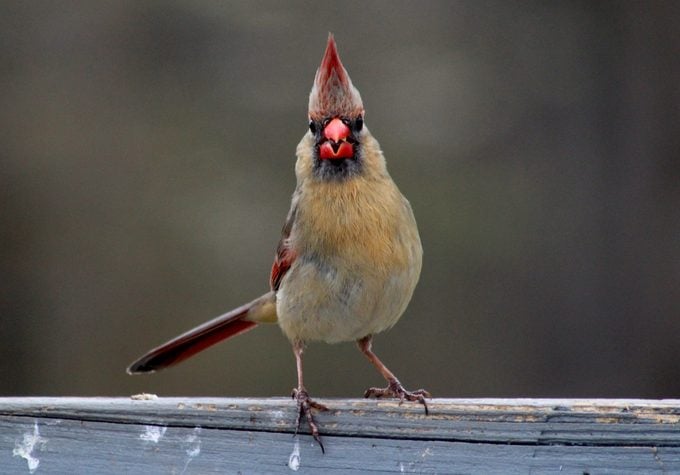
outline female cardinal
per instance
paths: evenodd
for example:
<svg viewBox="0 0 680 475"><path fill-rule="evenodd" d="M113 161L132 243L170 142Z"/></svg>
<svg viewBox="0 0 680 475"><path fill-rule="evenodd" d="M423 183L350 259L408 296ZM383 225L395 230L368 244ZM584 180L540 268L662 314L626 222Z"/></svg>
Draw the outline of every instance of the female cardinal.
<svg viewBox="0 0 680 475"><path fill-rule="evenodd" d="M310 409L326 410L324 406L311 399L303 383L302 355L305 342L319 340L330 343L355 340L359 348L389 383L386 388L369 388L364 397L394 397L419 402L427 408L425 397L431 397L426 390L406 391L395 376L370 349L373 335L392 327L401 316L410 300L421 271L422 247L411 207L390 177L379 145L364 124L364 110L361 98L339 58L333 36L329 35L325 53L315 77L309 100L309 129L297 147L296 177L297 184L275 257L270 278L271 291L253 301L187 332L154 349L133 363L128 369L130 374L152 372L173 365L218 342L246 331L261 323L277 323L292 343L297 365L298 383L292 394L298 405L296 428L304 415L314 438L324 450Z"/></svg>

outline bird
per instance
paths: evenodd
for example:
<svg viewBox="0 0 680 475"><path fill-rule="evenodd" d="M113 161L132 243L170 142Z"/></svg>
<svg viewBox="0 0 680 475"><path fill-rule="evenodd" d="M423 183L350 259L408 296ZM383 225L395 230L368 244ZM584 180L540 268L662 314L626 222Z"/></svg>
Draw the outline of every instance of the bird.
<svg viewBox="0 0 680 475"><path fill-rule="evenodd" d="M373 336L390 328L400 319L410 301L421 272L423 250L412 208L389 175L382 149L364 123L365 112L361 96L340 59L334 37L331 33L320 65L316 72L308 103L308 129L296 149L296 185L275 254L270 276L270 291L250 302L205 323L151 350L131 364L127 370L129 374L149 373L174 365L219 342L250 330L260 324L276 322L291 343L296 362L297 384L291 394L297 406L296 434L304 418L311 434L324 452L324 448L313 413L329 409L311 398L303 379L303 353L307 343L318 341L329 343L355 341L359 349L387 381L387 388L367 388L364 397L393 398L421 403L428 415L427 399L432 396L424 388L409 392L372 350Z"/></svg>

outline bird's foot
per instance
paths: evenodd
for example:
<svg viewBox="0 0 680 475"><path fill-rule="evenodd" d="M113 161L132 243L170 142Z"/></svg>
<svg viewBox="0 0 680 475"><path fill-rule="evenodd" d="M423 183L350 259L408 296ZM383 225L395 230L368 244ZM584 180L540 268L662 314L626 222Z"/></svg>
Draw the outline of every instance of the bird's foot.
<svg viewBox="0 0 680 475"><path fill-rule="evenodd" d="M326 411L329 409L324 405L316 402L312 400L304 387L294 388L292 392L292 398L296 400L297 406L296 428L295 432L296 436L301 425L303 415L305 417L311 433L314 439L319 445L323 453L326 453L320 437L318 428L313 418L312 409L315 409L319 411Z"/></svg>
<svg viewBox="0 0 680 475"><path fill-rule="evenodd" d="M406 400L414 402L418 402L424 406L425 414L429 415L428 407L425 398L430 398L431 396L429 392L423 389L419 389L414 391L407 391L398 380L394 379L389 381L388 387L384 388L377 388L373 387L366 390L364 394L364 398L398 398L401 405L405 399Z"/></svg>

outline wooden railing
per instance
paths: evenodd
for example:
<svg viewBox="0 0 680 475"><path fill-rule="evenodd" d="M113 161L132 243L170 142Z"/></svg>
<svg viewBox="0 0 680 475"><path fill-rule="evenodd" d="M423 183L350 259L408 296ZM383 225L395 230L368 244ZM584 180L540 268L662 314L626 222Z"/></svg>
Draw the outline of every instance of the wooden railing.
<svg viewBox="0 0 680 475"><path fill-rule="evenodd" d="M434 399L429 401L430 413L427 417L419 404L369 400L319 399L331 409L316 416L325 447L325 455L305 431L294 436L295 405L291 399L205 398L0 398L0 473L136 474L287 473L423 473L504 474L628 474L680 473L680 400L481 399Z"/></svg>

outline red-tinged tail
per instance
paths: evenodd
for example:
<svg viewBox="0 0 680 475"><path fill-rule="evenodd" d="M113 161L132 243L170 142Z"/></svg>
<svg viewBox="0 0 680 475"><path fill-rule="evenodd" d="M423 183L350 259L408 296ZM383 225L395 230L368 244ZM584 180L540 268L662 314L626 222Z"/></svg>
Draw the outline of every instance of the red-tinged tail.
<svg viewBox="0 0 680 475"><path fill-rule="evenodd" d="M204 350L219 342L247 331L255 327L260 322L276 322L275 297L274 292L270 292L253 301L205 323L155 348L131 364L126 371L130 374L136 374L154 372L179 363L199 352Z"/></svg>

